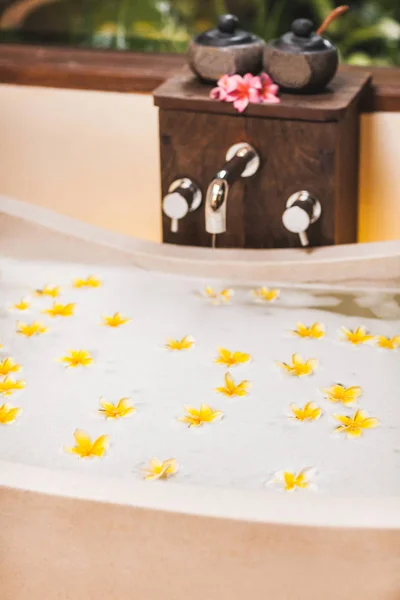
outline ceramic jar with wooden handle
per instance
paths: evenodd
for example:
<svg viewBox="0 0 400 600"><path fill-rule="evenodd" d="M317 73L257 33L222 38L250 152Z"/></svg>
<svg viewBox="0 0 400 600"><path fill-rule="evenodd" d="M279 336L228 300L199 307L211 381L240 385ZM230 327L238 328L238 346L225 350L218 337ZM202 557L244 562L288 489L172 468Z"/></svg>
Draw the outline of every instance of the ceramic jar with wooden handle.
<svg viewBox="0 0 400 600"><path fill-rule="evenodd" d="M218 20L216 29L209 30L195 37L190 43L188 51L188 62L193 72L203 80L211 82L215 82L223 75L243 74L247 73L258 74L262 69L263 52L266 45L264 41L255 35L240 28L238 20L234 15L222 15Z"/></svg>
<svg viewBox="0 0 400 600"><path fill-rule="evenodd" d="M274 40L267 45L264 51L264 69L281 88L287 91L299 93L316 93L322 91L329 83L336 73L338 65L338 52L336 48L331 42L314 31L313 23L307 19L296 19L292 24L291 31L285 34L281 38Z"/></svg>

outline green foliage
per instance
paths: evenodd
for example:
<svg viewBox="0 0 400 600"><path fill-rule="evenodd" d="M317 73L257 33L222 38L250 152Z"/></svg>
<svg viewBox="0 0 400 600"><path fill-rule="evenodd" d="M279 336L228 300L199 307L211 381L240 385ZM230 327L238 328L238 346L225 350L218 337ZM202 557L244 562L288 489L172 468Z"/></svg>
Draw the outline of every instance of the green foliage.
<svg viewBox="0 0 400 600"><path fill-rule="evenodd" d="M224 12L231 12L239 17L243 27L248 28L267 40L277 37L289 29L293 18L308 17L318 26L332 9L341 3L333 0L54 0L54 4L46 4L34 11L24 22L19 35L22 39L34 31L39 37L50 31L57 32L56 38L63 43L70 43L93 47L150 51L184 52L191 37L196 33L213 26L218 15ZM338 45L342 58L351 64L368 65L400 65L400 0L353 0L351 4L351 10L332 24L327 33L331 40ZM54 42L55 34L49 40ZM37 4L41 5L41 0L36 0Z"/></svg>
<svg viewBox="0 0 400 600"><path fill-rule="evenodd" d="M367 65L375 64L382 65L400 65L400 0L353 0L350 11L332 23L326 34L338 47L343 59L347 62L354 64ZM331 0L299 0L295 2L291 0L252 0L252 11L248 10L249 3L241 0L226 0L226 7L239 16L245 25L267 40L278 36L288 30L293 19L300 17L307 17L312 19L316 25L320 24L331 10L345 2L335 2Z"/></svg>

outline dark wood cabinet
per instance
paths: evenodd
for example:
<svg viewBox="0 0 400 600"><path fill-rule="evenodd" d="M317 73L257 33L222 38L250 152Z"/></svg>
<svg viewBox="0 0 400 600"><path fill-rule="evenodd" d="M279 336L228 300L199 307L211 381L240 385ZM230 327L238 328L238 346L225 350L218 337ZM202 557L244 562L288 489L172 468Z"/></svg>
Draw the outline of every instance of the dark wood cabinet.
<svg viewBox="0 0 400 600"><path fill-rule="evenodd" d="M178 178L188 177L199 186L203 194L203 201L200 208L180 219L178 232L172 233L170 219L163 214L163 238L165 242L187 245L211 246L211 235L206 233L204 212L206 192L209 184L225 163L225 155L229 147L240 142L250 143L257 151L262 162L255 176L240 179L231 186L227 202L227 232L218 236L218 247L271 248L295 247L300 245L299 236L287 230L281 221L288 197L297 191L306 190L320 201L322 209L321 217L308 229L310 245L315 246L355 242L357 222L359 117L359 100L369 81L368 73L339 73L326 93L312 96L282 95L280 105L249 105L245 113L238 114L230 104L209 99L210 89L187 73L168 80L155 91L155 103L159 107L162 198L166 195L171 182Z"/></svg>

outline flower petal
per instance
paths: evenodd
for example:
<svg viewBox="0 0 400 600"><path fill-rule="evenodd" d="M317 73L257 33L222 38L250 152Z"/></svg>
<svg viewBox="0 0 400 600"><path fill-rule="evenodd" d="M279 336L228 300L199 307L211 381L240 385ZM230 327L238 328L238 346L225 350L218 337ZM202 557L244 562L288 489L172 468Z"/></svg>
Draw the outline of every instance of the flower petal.
<svg viewBox="0 0 400 600"><path fill-rule="evenodd" d="M374 428L380 425L380 421L376 418L369 417L369 418L364 419L364 421L362 423L362 428L367 428L365 429Z"/></svg>
<svg viewBox="0 0 400 600"><path fill-rule="evenodd" d="M236 99L233 103L233 105L238 112L240 113L244 112L247 107L249 103L249 99L247 97L243 97L243 98Z"/></svg>
<svg viewBox="0 0 400 600"><path fill-rule="evenodd" d="M234 391L235 387L235 384L233 379L230 373L226 373L225 376L225 381L226 387L230 392Z"/></svg>
<svg viewBox="0 0 400 600"><path fill-rule="evenodd" d="M344 415L332 414L333 418L347 426L351 425L353 421L351 417Z"/></svg>
<svg viewBox="0 0 400 600"><path fill-rule="evenodd" d="M194 408L189 405L184 405L184 409L187 414L193 417L198 418L199 414L199 410Z"/></svg>
<svg viewBox="0 0 400 600"><path fill-rule="evenodd" d="M353 427L349 429L346 429L346 434L347 432L348 437L357 438L359 438L362 434L362 429L358 427L355 428Z"/></svg>
<svg viewBox="0 0 400 600"><path fill-rule="evenodd" d="M109 443L109 436L107 435L100 435L95 441L92 446L91 451L92 454L99 457L103 456L108 447Z"/></svg>
<svg viewBox="0 0 400 600"><path fill-rule="evenodd" d="M292 355L292 361L293 365L304 365L303 360L300 354L298 353L296 353Z"/></svg>
<svg viewBox="0 0 400 600"><path fill-rule="evenodd" d="M84 431L80 429L78 429L73 433L77 446L79 447L87 450L92 446L92 442L90 436Z"/></svg>
<svg viewBox="0 0 400 600"><path fill-rule="evenodd" d="M305 364L312 370L315 370L319 363L318 359L308 359Z"/></svg>
<svg viewBox="0 0 400 600"><path fill-rule="evenodd" d="M130 398L121 398L118 403L117 407L121 410L125 410L133 408Z"/></svg>

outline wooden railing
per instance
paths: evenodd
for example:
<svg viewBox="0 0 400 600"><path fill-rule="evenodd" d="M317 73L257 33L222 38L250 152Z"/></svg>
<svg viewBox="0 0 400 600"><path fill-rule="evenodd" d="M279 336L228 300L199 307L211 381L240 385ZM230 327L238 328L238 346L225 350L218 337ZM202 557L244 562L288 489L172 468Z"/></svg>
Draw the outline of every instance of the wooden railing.
<svg viewBox="0 0 400 600"><path fill-rule="evenodd" d="M131 93L150 93L167 78L180 70L185 65L185 57L181 55L122 52L24 45L2 44L0 48L0 83L51 87L60 88L111 91ZM365 69L372 73L372 85L363 102L363 112L391 111L400 113L400 68L370 67ZM345 65L340 68L346 70L356 68Z"/></svg>

